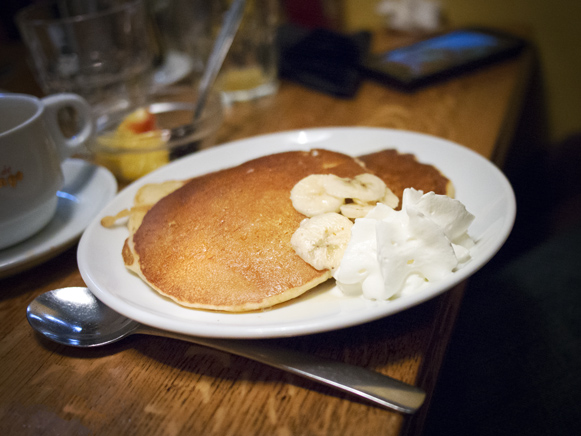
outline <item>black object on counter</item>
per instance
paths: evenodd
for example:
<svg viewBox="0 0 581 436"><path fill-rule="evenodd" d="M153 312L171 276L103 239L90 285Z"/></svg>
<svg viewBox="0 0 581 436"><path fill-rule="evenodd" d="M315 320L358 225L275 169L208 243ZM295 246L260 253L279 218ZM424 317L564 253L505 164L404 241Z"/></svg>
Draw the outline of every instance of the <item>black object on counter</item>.
<svg viewBox="0 0 581 436"><path fill-rule="evenodd" d="M356 94L362 79L360 68L360 62L367 53L372 35L368 32L361 32L350 36L324 29L315 29L311 30L289 26L283 26L279 32L279 40L280 58L279 73L281 77L301 84L313 89L342 98L350 98Z"/></svg>

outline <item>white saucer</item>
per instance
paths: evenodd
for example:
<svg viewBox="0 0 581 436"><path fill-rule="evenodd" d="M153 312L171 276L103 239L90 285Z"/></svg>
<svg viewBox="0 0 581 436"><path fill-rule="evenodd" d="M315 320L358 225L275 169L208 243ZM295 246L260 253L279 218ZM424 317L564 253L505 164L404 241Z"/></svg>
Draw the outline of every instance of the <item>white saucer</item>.
<svg viewBox="0 0 581 436"><path fill-rule="evenodd" d="M163 65L154 73L153 78L155 85L162 86L170 85L181 80L191 72L193 68L193 62L190 57L183 53L171 50L167 53Z"/></svg>
<svg viewBox="0 0 581 436"><path fill-rule="evenodd" d="M68 159L63 163L64 183L62 190L58 192L58 202L56 214L46 227L30 238L16 245L0 250L0 279L17 273L46 261L60 253L75 243L81 235L85 228L100 211L115 195L117 191L117 182L111 172L104 168L79 159Z"/></svg>

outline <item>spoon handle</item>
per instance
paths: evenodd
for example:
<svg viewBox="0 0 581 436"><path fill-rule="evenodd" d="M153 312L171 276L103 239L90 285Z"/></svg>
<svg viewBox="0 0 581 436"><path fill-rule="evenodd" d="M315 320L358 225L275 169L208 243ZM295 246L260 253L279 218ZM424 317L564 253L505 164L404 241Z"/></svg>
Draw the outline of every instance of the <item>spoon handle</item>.
<svg viewBox="0 0 581 436"><path fill-rule="evenodd" d="M228 11L225 14L221 30L215 42L199 85L198 92L199 93L194 112L194 121L198 120L203 110L209 92L221 68L223 62L228 52L241 21L245 5L245 0L235 0Z"/></svg>
<svg viewBox="0 0 581 436"><path fill-rule="evenodd" d="M158 330L143 326L138 332L173 338L190 342L238 355L306 378L361 397L386 408L405 413L412 414L421 406L425 398L425 393L419 388L408 384L371 370L287 348L276 346L268 341L248 340L234 340L193 337L165 331Z"/></svg>

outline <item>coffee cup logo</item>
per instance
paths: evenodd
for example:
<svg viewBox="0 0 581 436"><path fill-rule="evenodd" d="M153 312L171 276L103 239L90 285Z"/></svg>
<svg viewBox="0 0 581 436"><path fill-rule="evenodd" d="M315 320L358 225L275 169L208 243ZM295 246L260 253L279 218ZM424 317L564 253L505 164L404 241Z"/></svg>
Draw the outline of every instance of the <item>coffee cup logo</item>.
<svg viewBox="0 0 581 436"><path fill-rule="evenodd" d="M0 188L8 187L15 188L18 183L24 178L22 171L13 171L10 166L5 166L0 172Z"/></svg>

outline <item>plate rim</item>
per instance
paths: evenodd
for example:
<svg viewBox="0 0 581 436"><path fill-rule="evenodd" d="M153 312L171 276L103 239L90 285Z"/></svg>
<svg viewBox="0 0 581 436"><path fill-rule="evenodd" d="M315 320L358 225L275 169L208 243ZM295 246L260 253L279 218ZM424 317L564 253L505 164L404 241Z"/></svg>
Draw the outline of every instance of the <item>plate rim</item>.
<svg viewBox="0 0 581 436"><path fill-rule="evenodd" d="M444 144L478 160L495 173L498 182L503 185L509 206L503 228L499 230L501 235L493 250L489 250L479 263L478 268L463 268L454 273L453 285L448 285L449 281L432 284L429 292L388 302L392 310L372 309L364 321L351 319L347 322L327 322L324 326L320 326L320 320L303 321L298 325L283 325L265 328L263 324L238 326L233 324L222 325L216 330L209 328L190 328L200 322L195 321L184 327L184 321L162 319L160 324L158 317L151 318L135 307L119 305L121 297L105 290L95 281L87 266L86 260L83 256L88 236L100 220L101 214L88 226L81 238L77 253L79 269L86 284L101 301L129 317L147 325L188 335L222 338L252 339L297 336L324 332L354 326L398 313L433 298L460 283L487 263L500 249L508 237L513 226L516 213L516 202L511 184L503 173L496 165L473 150L449 140L431 135L406 130L369 127L324 127L320 128L296 129L264 134L228 142L193 154L173 162L133 182L115 196L102 211L106 210L119 199L125 196L132 199L136 190L144 184L157 181L165 175L171 173L174 168L184 166L189 161L195 162L229 153L232 148L243 148L258 142L262 144L271 140L291 137L298 138L302 135L321 135L329 137L349 131L357 135L367 133L408 138L425 139L429 142ZM275 147L262 145L244 153L239 162L225 164L222 168L229 167L268 153L276 153L290 149L305 150L315 148L327 148L332 150L337 147L321 147L307 139L302 143L294 143L292 147L287 146ZM373 147L377 150L387 148L395 148L405 151L406 147L401 147L396 143ZM194 170L192 176L216 170L220 168ZM233 316L244 316L244 314L226 314ZM264 148L268 149L266 153L262 152ZM369 149L364 154L374 151ZM423 161L422 156L418 156L419 160Z"/></svg>

